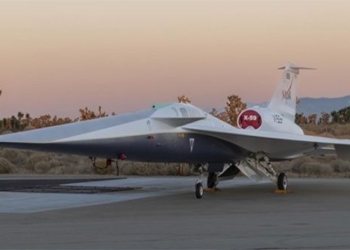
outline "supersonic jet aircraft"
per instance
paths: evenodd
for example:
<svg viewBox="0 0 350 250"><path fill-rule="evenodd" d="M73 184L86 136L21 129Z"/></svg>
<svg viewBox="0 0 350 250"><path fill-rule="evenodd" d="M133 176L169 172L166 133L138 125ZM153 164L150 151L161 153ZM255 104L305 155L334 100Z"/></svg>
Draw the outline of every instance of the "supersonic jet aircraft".
<svg viewBox="0 0 350 250"><path fill-rule="evenodd" d="M83 155L91 157L99 157L118 161L126 158L131 161L152 162L187 162L195 166L197 170L208 172L207 184L209 188L214 188L218 184L218 180L231 179L241 171L252 180L259 181L264 177L268 177L281 190L287 190L287 178L285 174L276 172L269 161L276 160L288 160L308 154L322 153L331 147L331 152L335 153L341 158L350 160L350 140L335 139L305 135L300 127L294 123L296 106L296 89L299 70L308 68L298 67L289 62L282 69L282 78L267 108L259 107L254 107L243 111L238 118L239 129L234 127L216 118L191 104L176 103L155 105L150 109L144 111L80 122L0 136L0 147L5 147ZM203 194L203 186L200 177L195 185L195 194L197 198L201 198Z"/></svg>

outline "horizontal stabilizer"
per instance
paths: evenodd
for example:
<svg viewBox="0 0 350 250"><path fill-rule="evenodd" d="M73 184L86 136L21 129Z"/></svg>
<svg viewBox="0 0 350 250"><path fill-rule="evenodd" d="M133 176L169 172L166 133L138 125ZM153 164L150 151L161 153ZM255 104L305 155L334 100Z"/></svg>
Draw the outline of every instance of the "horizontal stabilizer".
<svg viewBox="0 0 350 250"><path fill-rule="evenodd" d="M287 68L288 67L291 69L296 70L301 70L299 69L306 70L316 70L316 68L304 67L292 66L284 66L277 69L279 70L283 70Z"/></svg>

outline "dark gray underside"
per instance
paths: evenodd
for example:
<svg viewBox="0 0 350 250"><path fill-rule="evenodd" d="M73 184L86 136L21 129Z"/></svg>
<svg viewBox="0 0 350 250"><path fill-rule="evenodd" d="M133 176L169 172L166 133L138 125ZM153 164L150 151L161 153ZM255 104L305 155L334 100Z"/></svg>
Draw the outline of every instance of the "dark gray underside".
<svg viewBox="0 0 350 250"><path fill-rule="evenodd" d="M192 163L203 162L232 162L246 154L244 150L235 145L219 139L205 135L192 133L179 134L177 133L165 133L163 134L155 134L151 136L146 135L140 136L94 140L64 143L40 143L36 144L30 143L24 144L6 143L6 147L37 150L43 151L74 154L106 158L117 159L120 154L126 154L127 160L136 161L161 162L187 162Z"/></svg>

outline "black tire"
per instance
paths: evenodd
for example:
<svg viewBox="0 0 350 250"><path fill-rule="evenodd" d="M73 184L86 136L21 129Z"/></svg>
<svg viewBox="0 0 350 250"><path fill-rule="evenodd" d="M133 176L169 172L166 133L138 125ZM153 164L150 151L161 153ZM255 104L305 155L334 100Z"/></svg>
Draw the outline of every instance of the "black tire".
<svg viewBox="0 0 350 250"><path fill-rule="evenodd" d="M209 172L207 179L207 187L210 188L215 188L217 186L218 182L218 178L216 173L214 172Z"/></svg>
<svg viewBox="0 0 350 250"><path fill-rule="evenodd" d="M288 182L287 175L286 177L285 173L280 173L278 176L277 184L278 190L287 190Z"/></svg>
<svg viewBox="0 0 350 250"><path fill-rule="evenodd" d="M197 182L195 186L195 195L197 199L201 199L203 195L204 192L202 183L201 182Z"/></svg>

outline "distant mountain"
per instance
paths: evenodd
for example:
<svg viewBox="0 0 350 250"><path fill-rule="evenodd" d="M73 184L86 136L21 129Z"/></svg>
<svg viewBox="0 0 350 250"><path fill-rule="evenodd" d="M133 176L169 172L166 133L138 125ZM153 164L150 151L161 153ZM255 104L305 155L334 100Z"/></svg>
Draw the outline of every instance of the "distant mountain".
<svg viewBox="0 0 350 250"><path fill-rule="evenodd" d="M312 98L308 97L300 98L300 103L297 107L297 113L302 113L306 116L313 114L315 114L319 115L323 112L329 113L329 114L333 111L337 111L342 108L350 106L350 95L346 96L333 98ZM267 102L262 102L264 103L257 104L251 103L247 103L247 106L250 107L257 105L265 106L269 103Z"/></svg>
<svg viewBox="0 0 350 250"><path fill-rule="evenodd" d="M316 113L317 114L321 114L321 112L325 112L330 113L333 111L337 111L340 109L350 106L350 96L343 96L345 97L329 98L308 98L308 97L300 99L300 103L297 107L297 112L300 113L304 113L304 115L308 115Z"/></svg>

